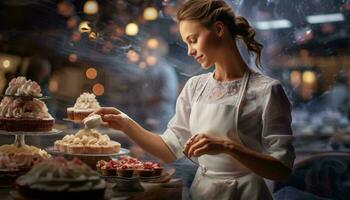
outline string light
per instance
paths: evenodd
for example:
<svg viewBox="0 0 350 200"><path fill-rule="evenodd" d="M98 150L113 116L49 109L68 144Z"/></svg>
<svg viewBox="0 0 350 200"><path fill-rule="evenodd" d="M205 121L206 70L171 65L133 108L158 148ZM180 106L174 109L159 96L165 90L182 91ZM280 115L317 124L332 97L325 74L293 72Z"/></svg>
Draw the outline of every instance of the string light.
<svg viewBox="0 0 350 200"><path fill-rule="evenodd" d="M3 67L5 68L9 68L11 64L10 60L4 60L3 63Z"/></svg>
<svg viewBox="0 0 350 200"><path fill-rule="evenodd" d="M88 21L82 21L79 25L79 32L84 33L86 32L87 33L91 32L91 28Z"/></svg>
<svg viewBox="0 0 350 200"><path fill-rule="evenodd" d="M158 12L156 8L152 7L148 7L144 10L143 15L144 19L146 20L153 21L151 20L156 20L158 16Z"/></svg>
<svg viewBox="0 0 350 200"><path fill-rule="evenodd" d="M98 38L99 37L99 33L97 32L92 31L92 32L89 33L89 39L94 40Z"/></svg>
<svg viewBox="0 0 350 200"><path fill-rule="evenodd" d="M134 36L138 34L139 28L138 30L138 25L135 23L131 23L127 24L127 25L125 29L125 32L127 35Z"/></svg>
<svg viewBox="0 0 350 200"><path fill-rule="evenodd" d="M73 53L68 56L68 60L73 63L77 61L78 57L76 54Z"/></svg>
<svg viewBox="0 0 350 200"><path fill-rule="evenodd" d="M83 9L84 13L90 15L96 14L98 11L98 4L97 2L93 0L88 0L90 1L85 2Z"/></svg>
<svg viewBox="0 0 350 200"><path fill-rule="evenodd" d="M104 94L104 86L102 84L98 83L96 84L94 84L92 88L93 93L97 96L100 96Z"/></svg>
<svg viewBox="0 0 350 200"><path fill-rule="evenodd" d="M135 51L134 50L130 50L129 52L128 50L127 56L130 61L131 62L135 63L139 61L140 58L139 54Z"/></svg>
<svg viewBox="0 0 350 200"><path fill-rule="evenodd" d="M146 63L151 66L155 65L157 62L157 58L155 56L151 55L149 56L147 56L146 59Z"/></svg>
<svg viewBox="0 0 350 200"><path fill-rule="evenodd" d="M144 62L140 62L139 64L139 68L142 69L143 69L147 68L147 64Z"/></svg>
<svg viewBox="0 0 350 200"><path fill-rule="evenodd" d="M313 84L316 80L316 76L314 72L310 71L305 71L302 76L303 82L307 84Z"/></svg>
<svg viewBox="0 0 350 200"><path fill-rule="evenodd" d="M151 38L147 40L147 46L152 49L156 49L159 45L159 44L158 40L154 38Z"/></svg>
<svg viewBox="0 0 350 200"><path fill-rule="evenodd" d="M95 68L91 67L87 69L86 72L86 77L89 79L95 79L97 76L97 70Z"/></svg>

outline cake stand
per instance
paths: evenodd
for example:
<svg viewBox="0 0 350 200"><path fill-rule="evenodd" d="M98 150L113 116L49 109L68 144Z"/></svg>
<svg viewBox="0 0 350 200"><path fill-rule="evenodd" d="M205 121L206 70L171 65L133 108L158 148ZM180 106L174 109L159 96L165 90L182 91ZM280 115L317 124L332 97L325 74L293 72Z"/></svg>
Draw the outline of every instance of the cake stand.
<svg viewBox="0 0 350 200"><path fill-rule="evenodd" d="M58 134L62 132L62 131L55 129L50 130L52 131L42 132L30 132L18 131L14 132L10 131L0 130L0 135L14 135L15 137L14 143L16 147L21 147L25 146L25 136L46 136Z"/></svg>
<svg viewBox="0 0 350 200"><path fill-rule="evenodd" d="M105 176L101 175L101 178L105 179L106 182L113 183L114 185L112 188L113 193L112 196L122 196L126 194L141 192L145 191L144 187L141 184L141 182L157 183L161 183L168 182L171 178L175 171L175 169L173 168L165 168L161 175L157 176L148 177L144 177L134 176L130 177L110 176Z"/></svg>
<svg viewBox="0 0 350 200"><path fill-rule="evenodd" d="M129 155L130 153L130 151L129 150L124 148L120 148L120 151L118 153L102 154L85 154L75 153L61 152L54 149L54 147L49 147L45 150L49 153L53 155L60 156L62 156L68 159L71 159L75 157L79 158L81 160L88 165L93 169L96 169L96 165L99 160L109 160L124 155Z"/></svg>

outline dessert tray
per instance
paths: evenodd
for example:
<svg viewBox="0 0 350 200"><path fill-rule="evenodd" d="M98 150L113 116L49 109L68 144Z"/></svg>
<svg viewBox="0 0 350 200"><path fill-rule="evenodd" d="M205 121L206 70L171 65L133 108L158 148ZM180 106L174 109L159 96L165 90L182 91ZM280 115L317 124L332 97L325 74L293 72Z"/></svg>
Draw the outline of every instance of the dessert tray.
<svg viewBox="0 0 350 200"><path fill-rule="evenodd" d="M115 175L109 176L100 175L106 182L113 183L114 185L112 189L115 195L120 195L123 193L138 192L142 192L146 190L142 186L141 182L150 183L164 183L169 182L172 176L175 172L175 168L165 168L162 173L161 175L157 176L146 177L142 177L135 175L131 177L123 177Z"/></svg>
<svg viewBox="0 0 350 200"><path fill-rule="evenodd" d="M5 97L19 98L23 100L31 100L35 99L44 100L50 99L50 97L48 96L31 96L17 95L13 95L3 94L5 95L0 95L0 98Z"/></svg>
<svg viewBox="0 0 350 200"><path fill-rule="evenodd" d="M85 154L73 153L61 152L54 149L54 147L49 147L45 150L51 154L56 155L65 155L74 156L95 157L115 157L123 155L127 155L131 152L129 150L124 148L120 148L120 151L118 153L104 154Z"/></svg>

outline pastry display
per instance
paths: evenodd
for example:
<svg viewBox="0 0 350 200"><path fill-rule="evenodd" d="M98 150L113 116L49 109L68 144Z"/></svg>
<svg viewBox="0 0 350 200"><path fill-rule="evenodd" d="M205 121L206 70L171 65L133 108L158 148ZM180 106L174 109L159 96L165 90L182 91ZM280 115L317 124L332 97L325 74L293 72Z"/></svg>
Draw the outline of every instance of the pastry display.
<svg viewBox="0 0 350 200"><path fill-rule="evenodd" d="M56 151L68 153L73 154L109 154L118 153L121 147L120 143L115 141L111 141L108 135L104 135L100 133L94 129L83 129L74 134L67 135L61 140L57 140L54 144L54 148Z"/></svg>
<svg viewBox="0 0 350 200"><path fill-rule="evenodd" d="M67 108L67 115L68 119L73 120L81 121L82 120L90 114L99 108L100 108L99 102L96 100L96 96L93 94L85 92L78 97L74 105L74 107L71 107Z"/></svg>
<svg viewBox="0 0 350 200"><path fill-rule="evenodd" d="M51 157L46 151L37 148L33 146L26 145L21 147L17 147L14 145L2 145L0 148L0 187L6 187L13 186L17 178L30 170L32 166L42 161Z"/></svg>
<svg viewBox="0 0 350 200"><path fill-rule="evenodd" d="M26 145L19 147L17 147L13 144L9 145L4 145L0 146L0 169L16 170L29 169L35 164L51 157L51 155L46 152L46 151L33 146Z"/></svg>
<svg viewBox="0 0 350 200"><path fill-rule="evenodd" d="M70 161L67 160L62 157L58 157L46 160L36 165L26 174L17 179L16 183L18 191L24 198L35 199L73 199L96 200L103 199L106 186L105 181L100 178L98 173L82 162L78 159L74 159Z"/></svg>
<svg viewBox="0 0 350 200"><path fill-rule="evenodd" d="M160 163L147 161L146 162L138 160L138 159L133 157L127 156L122 156L119 158L120 159L107 161L103 160L98 161L96 165L97 170L104 176L112 176L129 177L136 176L141 177L145 177L160 176L163 170L163 167L161 167Z"/></svg>
<svg viewBox="0 0 350 200"><path fill-rule="evenodd" d="M54 120L52 116L48 113L48 109L43 101L36 98L42 96L40 86L34 81L28 80L24 77L20 76L11 80L7 89L6 89L4 98L0 101L0 130L2 130L14 132L18 131L31 132L38 132L51 131L54 124Z"/></svg>

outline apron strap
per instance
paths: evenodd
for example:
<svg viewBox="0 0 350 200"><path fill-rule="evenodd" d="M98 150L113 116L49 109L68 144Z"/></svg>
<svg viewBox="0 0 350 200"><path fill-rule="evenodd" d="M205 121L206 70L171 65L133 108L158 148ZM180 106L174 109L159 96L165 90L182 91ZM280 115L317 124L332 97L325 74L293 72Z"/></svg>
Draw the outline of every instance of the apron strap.
<svg viewBox="0 0 350 200"><path fill-rule="evenodd" d="M250 76L251 73L249 69L246 69L246 70L243 77L242 84L241 84L237 100L235 104L234 110L235 114L234 121L234 131L236 134L238 140L243 144L239 137L238 129L238 125L239 113L240 109L243 99L245 92L246 91Z"/></svg>
<svg viewBox="0 0 350 200"><path fill-rule="evenodd" d="M202 94L206 86L209 81L211 76L212 76L212 73L210 73L206 81L200 91L196 98L196 103L199 99L199 98Z"/></svg>

